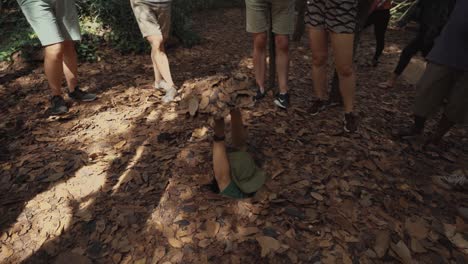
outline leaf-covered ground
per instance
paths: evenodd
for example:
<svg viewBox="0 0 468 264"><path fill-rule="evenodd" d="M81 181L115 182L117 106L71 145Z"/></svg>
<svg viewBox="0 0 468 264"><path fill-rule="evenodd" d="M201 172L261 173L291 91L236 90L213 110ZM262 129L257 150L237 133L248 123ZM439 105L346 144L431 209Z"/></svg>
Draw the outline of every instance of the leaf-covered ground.
<svg viewBox="0 0 468 264"><path fill-rule="evenodd" d="M433 176L448 176L467 167L468 140L466 128L455 128L438 149L423 150L416 143L397 141L392 136L392 131L410 123L414 86L403 80L395 90L383 90L377 87L391 70L403 45L414 33L391 30L388 35L388 44L379 67L371 68L363 66L372 55L374 42L370 31L365 34L358 56L359 84L357 107L361 120L360 134L342 135L342 111L336 107L313 117L307 111L313 98L310 77L311 59L306 40L291 45L292 64L291 73L292 107L286 113L273 107L271 94L253 110L244 113L249 133L249 146L271 178L254 198L240 201L226 199L214 194L205 186L212 180L210 130L206 123L178 112L175 105L160 105L161 94L150 88L153 70L148 56L124 56L108 51L100 63L85 63L80 66L81 86L99 94L99 101L87 104L73 104L71 113L61 118L51 118L46 115L49 93L41 64L3 72L0 84L0 229L0 263L206 263L468 263L468 222L466 210L468 195L466 191L448 190L433 183ZM205 12L196 16L195 26L205 40L202 44L191 49L176 48L168 52L177 84L191 83L211 75L239 70L251 73L250 38L244 30L244 10L232 9ZM406 75L409 82L416 78L419 58L413 64Z"/></svg>

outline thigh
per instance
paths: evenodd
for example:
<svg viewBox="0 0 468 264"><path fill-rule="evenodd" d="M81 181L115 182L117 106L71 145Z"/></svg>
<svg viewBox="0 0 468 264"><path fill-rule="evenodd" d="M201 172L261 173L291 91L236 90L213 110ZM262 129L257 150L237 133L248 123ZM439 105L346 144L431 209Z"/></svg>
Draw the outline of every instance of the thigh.
<svg viewBox="0 0 468 264"><path fill-rule="evenodd" d="M325 20L326 26L328 31L336 33L347 33L347 34L355 32L357 15L357 0L327 0L326 3L326 15Z"/></svg>
<svg viewBox="0 0 468 264"><path fill-rule="evenodd" d="M63 36L66 40L70 40L79 41L81 38L80 28L79 23L79 19L76 6L75 4L75 0L68 0L66 1L55 1L55 11L59 27Z"/></svg>
<svg viewBox="0 0 468 264"><path fill-rule="evenodd" d="M267 8L267 4L266 0L246 0L246 18L247 32L252 33L259 33L266 32L268 29Z"/></svg>
<svg viewBox="0 0 468 264"><path fill-rule="evenodd" d="M317 29L325 30L325 17L326 9L325 2L321 0L311 0L307 2L307 11L305 17L305 23L310 27Z"/></svg>
<svg viewBox="0 0 468 264"><path fill-rule="evenodd" d="M294 30L294 0L272 0L272 16L273 32L276 34L287 35L291 35Z"/></svg>
<svg viewBox="0 0 468 264"><path fill-rule="evenodd" d="M328 55L328 35L326 31L321 29L316 28L311 26L308 26L309 43L310 49L311 49L313 58L322 58L326 59Z"/></svg>
<svg viewBox="0 0 468 264"><path fill-rule="evenodd" d="M169 35L170 35L171 25L171 4L164 4L166 5L159 6L154 9L154 13L155 11L157 15L157 23L159 27L161 33L164 40L168 39Z"/></svg>
<svg viewBox="0 0 468 264"><path fill-rule="evenodd" d="M352 67L353 63L354 38L354 34L343 34L331 33L330 36L331 41L331 45L333 50L335 65L338 69L347 68Z"/></svg>
<svg viewBox="0 0 468 264"><path fill-rule="evenodd" d="M38 37L40 41L43 46L47 46L53 44L63 42L65 39L58 24L57 18L55 15L55 6L47 1L19 0L18 2L20 5L21 9L29 23Z"/></svg>

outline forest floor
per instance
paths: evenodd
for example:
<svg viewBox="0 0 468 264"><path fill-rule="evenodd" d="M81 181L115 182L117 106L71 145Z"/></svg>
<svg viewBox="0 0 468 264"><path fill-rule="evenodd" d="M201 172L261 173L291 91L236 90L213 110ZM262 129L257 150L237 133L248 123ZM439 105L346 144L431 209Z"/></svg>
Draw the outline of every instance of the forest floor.
<svg viewBox="0 0 468 264"><path fill-rule="evenodd" d="M353 135L342 134L342 110L338 107L310 117L307 110L312 100L311 57L306 40L291 44L291 79L292 107L287 111L278 110L273 104L272 94L244 115L249 132L249 143L270 178L253 199L231 200L212 193L206 186L212 179L210 129L206 123L179 113L174 104L164 106L160 102L161 94L151 88L152 70L149 55L122 55L106 50L101 62L80 64L81 87L99 94L99 101L85 104L73 103L71 113L61 118L47 117L49 90L40 64L2 73L0 85L0 228L0 263L227 263L468 263L468 221L467 216L468 194L466 190L450 190L434 182L435 177L459 173L467 163L468 140L466 127L453 129L438 149L423 150L418 142L398 141L391 132L411 123L411 106L414 99L414 84L403 80L392 90L379 89L376 84L385 80L397 61L399 52L415 32L390 30L386 49L379 66L375 68L362 65L372 57L374 43L371 31L365 31L358 57L358 77L357 110L360 116L360 132ZM240 8L204 12L195 16L195 28L203 38L203 43L190 49L178 48L168 51L173 74L178 86L218 73L227 73L238 69L251 73L251 39L244 29L244 13Z"/></svg>

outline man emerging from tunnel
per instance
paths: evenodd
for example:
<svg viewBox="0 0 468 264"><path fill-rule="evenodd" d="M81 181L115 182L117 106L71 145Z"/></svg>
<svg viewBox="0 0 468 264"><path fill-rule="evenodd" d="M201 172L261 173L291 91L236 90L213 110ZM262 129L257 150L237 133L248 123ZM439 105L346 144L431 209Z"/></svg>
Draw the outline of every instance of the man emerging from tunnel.
<svg viewBox="0 0 468 264"><path fill-rule="evenodd" d="M246 141L247 135L242 120L241 112L236 109L231 111L231 117L232 139L234 150L228 152L225 143L225 126L224 119L219 119L215 121L214 131L213 154L213 164L216 186L221 195L232 198L240 199L250 197L261 188L265 181L265 173L257 167L251 155L246 152Z"/></svg>
<svg viewBox="0 0 468 264"><path fill-rule="evenodd" d="M170 33L171 19L171 4L172 0L130 0L131 5L143 37L147 39L151 46L151 57L153 65L155 80L154 87L157 89L162 89L166 93L162 100L165 104L173 100L177 93L172 77L168 59L165 50L164 43L168 38Z"/></svg>

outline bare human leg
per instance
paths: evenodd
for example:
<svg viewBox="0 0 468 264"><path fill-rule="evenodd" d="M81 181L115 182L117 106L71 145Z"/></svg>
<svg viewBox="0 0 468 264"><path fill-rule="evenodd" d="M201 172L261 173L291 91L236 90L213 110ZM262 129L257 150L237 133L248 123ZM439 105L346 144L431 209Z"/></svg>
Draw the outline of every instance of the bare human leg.
<svg viewBox="0 0 468 264"><path fill-rule="evenodd" d="M322 101L326 99L327 75L328 44L327 37L328 35L326 31L308 26L309 38L309 42L312 53L312 72L313 86L315 94L318 99Z"/></svg>
<svg viewBox="0 0 468 264"><path fill-rule="evenodd" d="M279 87L280 93L284 94L288 92L288 84L289 62L289 35L275 35L276 51L276 56L277 54L276 63L276 68L278 76Z"/></svg>
<svg viewBox="0 0 468 264"><path fill-rule="evenodd" d="M50 87L52 91L52 96L61 96L62 92L61 87L64 70L63 66L64 48L64 43L57 43L45 47L45 54L44 63L45 73Z"/></svg>
<svg viewBox="0 0 468 264"><path fill-rule="evenodd" d="M76 87L77 87L78 79L78 70L77 55L74 42L70 40L67 40L63 42L63 71L65 75L66 82L70 92L73 92Z"/></svg>
<svg viewBox="0 0 468 264"><path fill-rule="evenodd" d="M341 34L331 33L331 42L333 50L335 57L335 64L339 79L340 90L343 97L344 103L345 113L352 113L354 109L355 96L356 84L356 79L355 72L353 66L353 52L354 34Z"/></svg>
<svg viewBox="0 0 468 264"><path fill-rule="evenodd" d="M266 53L267 35L264 31L263 33L253 33L253 47L254 45L253 53L253 57L254 71L257 85L262 93L265 91L265 86L266 64Z"/></svg>

